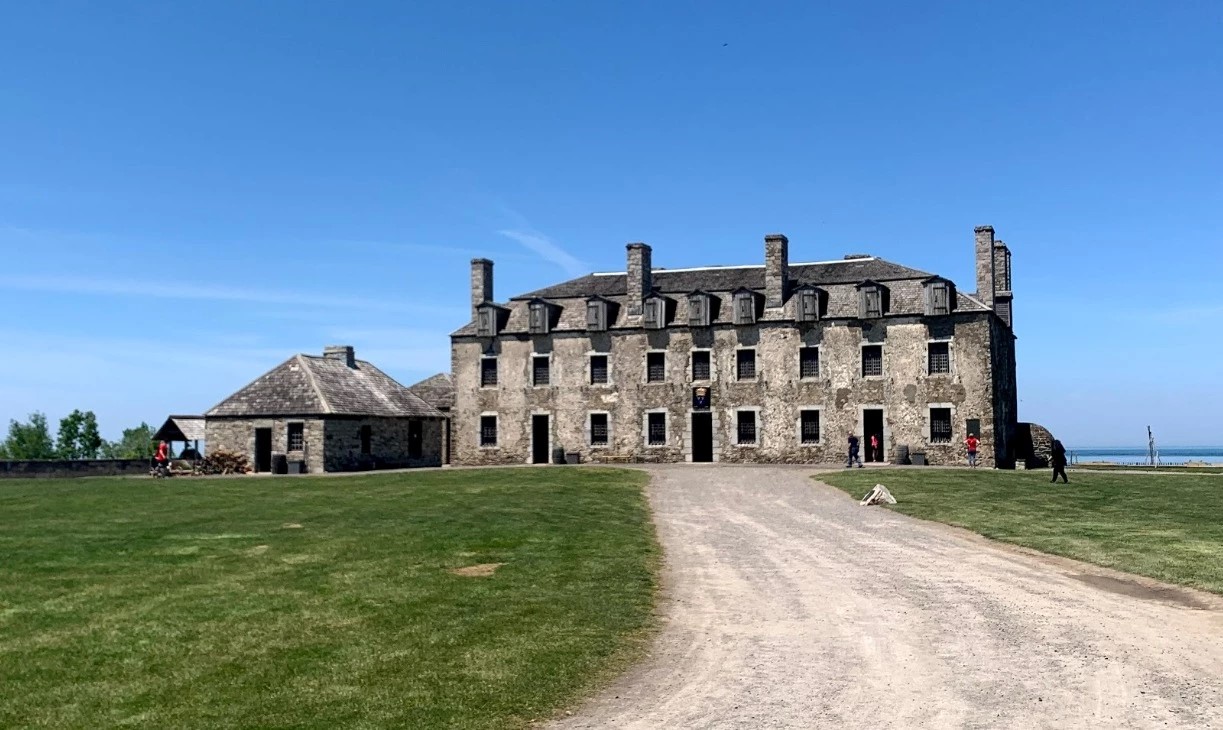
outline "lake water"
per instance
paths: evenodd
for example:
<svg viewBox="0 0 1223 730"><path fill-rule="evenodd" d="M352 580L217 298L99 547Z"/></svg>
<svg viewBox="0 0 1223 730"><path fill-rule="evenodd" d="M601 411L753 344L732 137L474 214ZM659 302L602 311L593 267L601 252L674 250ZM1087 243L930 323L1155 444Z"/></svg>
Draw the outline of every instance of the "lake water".
<svg viewBox="0 0 1223 730"><path fill-rule="evenodd" d="M1144 447L1138 448L1077 448L1068 446L1067 450L1073 462L1102 462L1124 464L1147 464L1149 460L1148 449ZM1197 448L1157 447L1157 453L1160 465L1175 465L1190 462L1203 462L1213 464L1223 464L1223 447L1203 447Z"/></svg>

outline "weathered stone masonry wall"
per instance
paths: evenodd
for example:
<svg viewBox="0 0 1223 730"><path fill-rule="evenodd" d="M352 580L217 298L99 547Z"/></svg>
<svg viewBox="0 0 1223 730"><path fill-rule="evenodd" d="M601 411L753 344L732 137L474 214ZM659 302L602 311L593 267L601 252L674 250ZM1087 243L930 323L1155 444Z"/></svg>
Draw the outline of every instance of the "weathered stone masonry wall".
<svg viewBox="0 0 1223 730"><path fill-rule="evenodd" d="M487 340L456 338L452 351L452 370L457 390L451 430L456 464L528 463L531 459L531 414L550 414L550 448L560 446L594 460L606 455L678 461L691 460L691 399L692 383L690 353L695 349L711 349L715 461L803 463L843 461L847 432L863 434L862 409L883 408L886 456L893 459L898 443L926 453L931 463L963 463L966 419L981 419L984 464L995 464L994 389L990 378L993 349L990 315L976 314L926 320L918 317L886 319L863 327L839 322L801 326L783 323L692 330L680 327L659 331L625 330L594 334L569 333L529 338L505 336L492 342L490 351L498 357L498 387L479 386L480 358L490 346ZM927 376L927 344L932 339L951 340L952 373ZM949 444L929 444L931 405L952 408L953 434ZM878 378L861 377L861 347L866 341L883 345L884 375ZM645 439L645 413L661 410L667 414L667 446L649 446ZM799 412L817 408L821 414L821 439L817 445L799 443ZM757 445L736 444L736 410L757 410ZM735 381L735 352L742 347L756 348L757 379L751 382ZM610 444L603 448L589 446L589 413L609 413ZM820 347L820 377L807 380L799 379L799 346ZM649 351L666 351L667 382L646 383L646 358ZM606 385L589 385L589 355L608 354L611 382ZM480 415L498 415L498 447L479 447ZM532 355L551 355L549 386L531 386Z"/></svg>
<svg viewBox="0 0 1223 730"><path fill-rule="evenodd" d="M338 471L368 467L372 461L361 459L360 428L364 425L371 425L371 455L381 467L441 466L444 423L443 419L421 419L423 430L422 453L420 459L408 456L408 421L418 419L398 418L276 418L260 419L211 417L206 420L206 438L211 453L221 450L246 455L253 467L255 451L255 429L272 428L272 454L285 454L290 461L305 461L308 472ZM305 448L299 451L288 451L288 423L303 423Z"/></svg>

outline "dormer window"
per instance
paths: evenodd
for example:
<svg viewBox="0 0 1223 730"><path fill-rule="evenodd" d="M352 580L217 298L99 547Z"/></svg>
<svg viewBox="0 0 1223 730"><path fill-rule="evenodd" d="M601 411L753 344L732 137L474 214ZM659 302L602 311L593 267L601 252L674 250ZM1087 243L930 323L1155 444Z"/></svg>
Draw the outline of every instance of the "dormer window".
<svg viewBox="0 0 1223 730"><path fill-rule="evenodd" d="M477 308L476 317L477 336L482 337L494 337L498 335L502 323L501 308L496 305L490 304L485 304Z"/></svg>
<svg viewBox="0 0 1223 730"><path fill-rule="evenodd" d="M734 295L734 324L739 325L750 325L756 323L756 297L755 293L749 290L739 290Z"/></svg>
<svg viewBox="0 0 1223 730"><path fill-rule="evenodd" d="M885 287L872 281L867 281L858 285L860 310L859 316L864 319L882 318L887 311L887 291Z"/></svg>
<svg viewBox="0 0 1223 730"><path fill-rule="evenodd" d="M666 300L658 296L653 296L646 299L643 303L643 324L646 329L661 329L665 327L666 323Z"/></svg>
<svg viewBox="0 0 1223 730"><path fill-rule="evenodd" d="M711 296L703 292L695 292L689 296L688 302L689 308L689 327L706 327L710 326L712 318L711 307Z"/></svg>
<svg viewBox="0 0 1223 730"><path fill-rule="evenodd" d="M925 286L926 292L926 314L930 316L948 315L952 312L953 292L951 282L940 278L934 278L927 281Z"/></svg>
<svg viewBox="0 0 1223 730"><path fill-rule="evenodd" d="M820 294L819 290L813 287L800 288L797 294L796 314L799 322L814 322L819 320L820 310Z"/></svg>
<svg viewBox="0 0 1223 730"><path fill-rule="evenodd" d="M600 332L608 330L608 306L605 300L596 298L588 300L587 305L587 330L593 332Z"/></svg>
<svg viewBox="0 0 1223 730"><path fill-rule="evenodd" d="M550 331L551 309L551 305L544 301L540 300L534 300L529 305L529 332L532 334L548 334Z"/></svg>

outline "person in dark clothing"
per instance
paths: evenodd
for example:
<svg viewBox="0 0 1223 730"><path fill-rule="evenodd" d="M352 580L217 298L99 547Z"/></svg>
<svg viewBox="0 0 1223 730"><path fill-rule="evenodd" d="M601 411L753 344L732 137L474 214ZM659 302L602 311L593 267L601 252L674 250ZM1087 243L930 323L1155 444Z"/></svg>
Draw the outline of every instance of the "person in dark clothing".
<svg viewBox="0 0 1223 730"><path fill-rule="evenodd" d="M863 468L863 464L860 455L860 445L858 437L851 432L848 437L848 459L847 468L852 468L856 460L859 468Z"/></svg>
<svg viewBox="0 0 1223 730"><path fill-rule="evenodd" d="M1060 440L1054 439L1052 446L1052 454L1051 458L1053 469L1053 477L1050 483L1055 483L1060 473L1064 483L1068 483L1068 478L1066 472L1067 459L1066 455L1066 451Z"/></svg>

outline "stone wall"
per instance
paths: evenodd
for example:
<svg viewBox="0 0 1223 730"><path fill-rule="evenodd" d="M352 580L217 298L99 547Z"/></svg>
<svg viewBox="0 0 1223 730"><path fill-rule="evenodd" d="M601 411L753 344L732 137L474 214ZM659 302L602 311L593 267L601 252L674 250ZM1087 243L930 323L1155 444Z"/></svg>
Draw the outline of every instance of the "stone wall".
<svg viewBox="0 0 1223 730"><path fill-rule="evenodd" d="M325 425L325 465L327 471L347 471L381 468L429 467L442 465L445 419L377 418L330 418ZM421 456L415 458L409 454L409 421L421 421L423 435ZM363 426L370 426L370 455L362 455L360 432Z"/></svg>
<svg viewBox="0 0 1223 730"><path fill-rule="evenodd" d="M136 459L59 460L34 460L0 461L0 478L55 478L117 476L138 476L147 474L151 463L149 458Z"/></svg>
<svg viewBox="0 0 1223 730"><path fill-rule="evenodd" d="M290 417L253 419L208 417L206 421L205 432L210 454L222 451L245 455L254 469L255 463L255 431L259 428L271 428L272 456L285 455L288 461L305 461L307 473L318 473L324 471L324 425L322 420L316 417ZM304 427L304 450L288 451L288 423L302 423Z"/></svg>
<svg viewBox="0 0 1223 730"><path fill-rule="evenodd" d="M581 452L586 459L615 458L675 461L691 460L692 387L691 370L691 353L695 348L711 350L714 460L732 462L809 463L843 461L848 433L863 434L863 410L874 407L884 410L884 443L887 460L894 460L897 444L925 453L930 464L965 463L965 420L980 419L983 464L993 466L1007 437L995 428L993 361L1005 352L995 352L993 318L990 313L967 313L929 320L919 317L892 318L864 325L843 322L803 325L766 323L750 327L717 326L706 329L671 328L659 331L625 330L602 333L565 333L531 338L507 335L492 341L458 337L452 343L452 371L457 392L452 425L453 458L458 465L530 463L532 452L531 415L546 414L550 417L549 452L556 447ZM930 339L950 339L952 373L945 375L927 375L927 349ZM930 406L952 408L953 434L949 444L930 444ZM866 378L861 375L861 349L864 343L881 344L884 352L884 376ZM800 410L819 410L822 434L818 444L799 443ZM758 438L753 446L735 443L738 410L756 411ZM609 446L593 449L589 444L589 413L609 413ZM646 445L645 422L650 411L666 413L667 445ZM756 348L756 380L742 383L735 379L737 349ZM819 346L820 375L808 380L799 378L799 347ZM611 383L604 385L589 384L589 356L594 353L608 355ZM666 382L646 383L646 359L649 351L666 352ZM480 387L480 359L487 349L498 358L498 387ZM491 414L498 417L498 446L479 446L480 416ZM532 355L550 356L550 385L535 387L531 382Z"/></svg>

